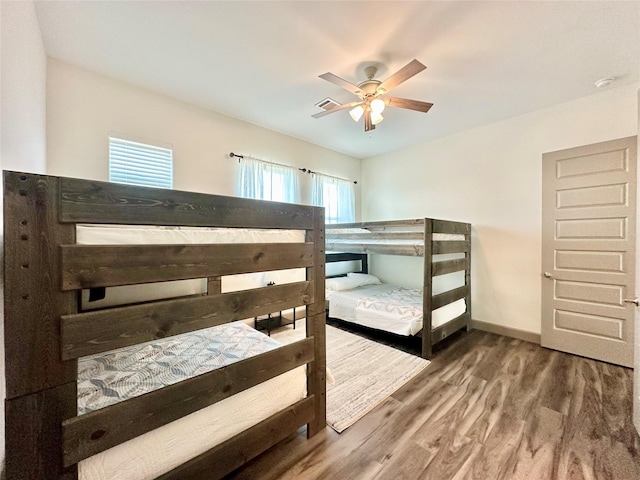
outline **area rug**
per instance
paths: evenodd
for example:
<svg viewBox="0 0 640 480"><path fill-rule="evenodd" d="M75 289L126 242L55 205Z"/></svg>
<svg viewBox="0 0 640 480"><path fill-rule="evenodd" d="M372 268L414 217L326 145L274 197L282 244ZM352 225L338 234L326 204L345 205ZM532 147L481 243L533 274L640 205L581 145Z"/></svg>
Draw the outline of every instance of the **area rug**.
<svg viewBox="0 0 640 480"><path fill-rule="evenodd" d="M327 366L335 381L334 385L327 383L327 424L336 431L340 433L352 425L429 365L429 361L382 344L377 343L334 327L327 325ZM272 336L282 343L289 343L304 338L304 323L298 323L299 327L294 330L289 326L272 333Z"/></svg>

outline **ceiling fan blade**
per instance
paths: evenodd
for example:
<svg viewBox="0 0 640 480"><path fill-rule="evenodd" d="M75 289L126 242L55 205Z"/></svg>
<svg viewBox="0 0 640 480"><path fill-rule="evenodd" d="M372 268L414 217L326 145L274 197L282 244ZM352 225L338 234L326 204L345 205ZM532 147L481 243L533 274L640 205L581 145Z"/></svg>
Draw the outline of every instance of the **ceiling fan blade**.
<svg viewBox="0 0 640 480"><path fill-rule="evenodd" d="M358 96L362 93L360 89L355 85L331 73L328 72L318 76L325 80L335 84Z"/></svg>
<svg viewBox="0 0 640 480"><path fill-rule="evenodd" d="M346 109L355 107L355 106L363 104L365 102L359 101L361 102L356 101L348 103L337 106L325 111L319 112L315 114L312 115L313 118L320 118L335 112Z"/></svg>
<svg viewBox="0 0 640 480"><path fill-rule="evenodd" d="M381 93L385 93L389 91L415 75L425 69L427 67L415 59L399 70L379 85L378 90Z"/></svg>
<svg viewBox="0 0 640 480"><path fill-rule="evenodd" d="M426 113L434 105L431 103L403 98L393 97L386 97L384 100L387 105L391 107L409 109L417 111Z"/></svg>
<svg viewBox="0 0 640 480"><path fill-rule="evenodd" d="M374 129L377 127L372 123L371 116L371 110L370 108L366 108L364 114L363 113L364 119L364 131L366 132Z"/></svg>

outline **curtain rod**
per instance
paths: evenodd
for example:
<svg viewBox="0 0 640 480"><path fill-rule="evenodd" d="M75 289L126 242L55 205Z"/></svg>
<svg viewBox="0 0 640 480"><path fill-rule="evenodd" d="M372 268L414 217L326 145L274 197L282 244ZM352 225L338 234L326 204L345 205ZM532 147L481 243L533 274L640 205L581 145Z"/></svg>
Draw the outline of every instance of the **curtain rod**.
<svg viewBox="0 0 640 480"><path fill-rule="evenodd" d="M244 159L245 157L251 159L266 163L285 167L290 168L296 168L294 166L279 163L265 160L261 159L251 156L247 155L248 156L232 153L234 152L230 152L230 154L229 154L231 158L237 157L239 159ZM301 170L303 169L299 169L297 170Z"/></svg>
<svg viewBox="0 0 640 480"><path fill-rule="evenodd" d="M332 178L344 181L350 182L352 181L341 177L334 176L319 172L304 168L302 168L298 170L311 174L316 174L331 178ZM353 181L354 184L357 184L357 181Z"/></svg>
<svg viewBox="0 0 640 480"><path fill-rule="evenodd" d="M306 173L313 174L317 174L336 179L346 181L351 181L344 178L326 174L319 172L313 171L309 169L305 168L298 168L299 171ZM248 158L275 165L291 168L296 168L291 166L275 162L264 160L250 156L246 156ZM230 159L235 157L239 159L243 159L246 155L236 154L230 151ZM357 181L353 181L354 184L357 184Z"/></svg>

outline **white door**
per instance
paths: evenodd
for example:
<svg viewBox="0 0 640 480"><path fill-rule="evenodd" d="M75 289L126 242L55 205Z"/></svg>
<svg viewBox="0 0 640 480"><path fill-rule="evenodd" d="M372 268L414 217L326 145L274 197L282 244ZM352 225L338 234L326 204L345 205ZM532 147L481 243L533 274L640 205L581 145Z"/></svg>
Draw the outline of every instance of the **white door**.
<svg viewBox="0 0 640 480"><path fill-rule="evenodd" d="M633 367L633 355L635 302L636 175L637 137L627 138L543 154L542 263L542 346L629 367Z"/></svg>

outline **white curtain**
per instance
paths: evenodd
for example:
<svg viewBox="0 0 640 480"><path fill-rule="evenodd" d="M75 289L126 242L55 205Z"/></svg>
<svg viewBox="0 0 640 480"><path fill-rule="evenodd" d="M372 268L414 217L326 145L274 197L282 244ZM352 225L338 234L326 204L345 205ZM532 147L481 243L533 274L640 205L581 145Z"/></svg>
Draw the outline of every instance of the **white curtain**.
<svg viewBox="0 0 640 480"><path fill-rule="evenodd" d="M351 223L355 221L355 195L353 183L349 181L314 173L313 176L312 199L313 205L325 207L325 223Z"/></svg>
<svg viewBox="0 0 640 480"><path fill-rule="evenodd" d="M250 158L245 157L240 160L240 168L237 186L237 194L242 197L265 200L270 200L291 203L300 203L300 197L298 181L298 170L292 167L278 165Z"/></svg>

